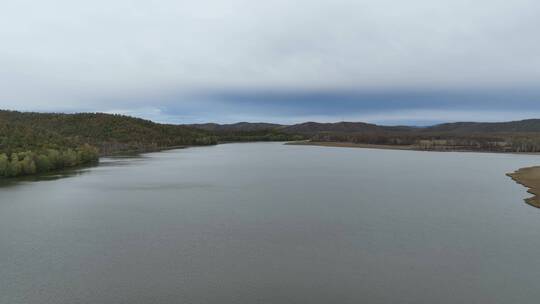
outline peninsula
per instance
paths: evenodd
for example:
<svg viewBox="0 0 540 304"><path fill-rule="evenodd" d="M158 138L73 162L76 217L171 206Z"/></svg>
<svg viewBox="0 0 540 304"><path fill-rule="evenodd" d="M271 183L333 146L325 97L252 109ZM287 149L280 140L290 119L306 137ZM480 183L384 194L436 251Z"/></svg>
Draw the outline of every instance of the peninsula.
<svg viewBox="0 0 540 304"><path fill-rule="evenodd" d="M540 166L535 166L533 167L522 168L513 173L506 174L518 183L530 189L527 191L535 196L525 199L525 202L534 207L540 208Z"/></svg>

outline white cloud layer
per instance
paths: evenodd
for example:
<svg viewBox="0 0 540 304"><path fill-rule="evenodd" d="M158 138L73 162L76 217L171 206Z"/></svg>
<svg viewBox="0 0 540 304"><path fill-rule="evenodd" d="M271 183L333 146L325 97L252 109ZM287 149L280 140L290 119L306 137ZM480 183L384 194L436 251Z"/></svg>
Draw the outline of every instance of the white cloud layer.
<svg viewBox="0 0 540 304"><path fill-rule="evenodd" d="M162 123L203 123L212 122L229 124L239 122L269 122L283 124L295 124L309 121L322 122L334 122L343 121L372 123L382 125L409 125L424 126L447 122L463 121L490 122L512 121L536 118L540 117L540 111L504 111L500 110L488 111L484 111L472 110L468 111L458 110L436 110L430 109L377 111L370 113L353 113L337 115L291 115L293 116L269 114L270 115L228 113L224 115L215 113L209 113L205 116L195 114L181 115L168 113L158 108L147 108L121 109L110 110L105 112L112 114L120 114L138 117Z"/></svg>
<svg viewBox="0 0 540 304"><path fill-rule="evenodd" d="M189 94L210 89L330 90L447 89L518 87L534 87L540 77L540 2L536 0L393 0L282 0L264 1L242 0L207 0L189 1L167 0L106 0L81 1L71 0L19 0L3 2L0 6L0 108L31 110L112 110L118 108L143 107L128 100L143 97L152 102L143 106L159 108L161 94ZM178 98L177 103L197 101Z"/></svg>

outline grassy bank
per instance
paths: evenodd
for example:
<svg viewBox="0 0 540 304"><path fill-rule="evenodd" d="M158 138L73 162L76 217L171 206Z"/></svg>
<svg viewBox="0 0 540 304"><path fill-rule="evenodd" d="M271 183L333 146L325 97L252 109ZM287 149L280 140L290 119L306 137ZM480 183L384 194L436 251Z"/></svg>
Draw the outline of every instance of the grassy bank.
<svg viewBox="0 0 540 304"><path fill-rule="evenodd" d="M530 205L535 207L540 208L540 166L533 167L523 168L512 173L506 174L518 183L530 189L527 191L535 196L525 199L526 203Z"/></svg>

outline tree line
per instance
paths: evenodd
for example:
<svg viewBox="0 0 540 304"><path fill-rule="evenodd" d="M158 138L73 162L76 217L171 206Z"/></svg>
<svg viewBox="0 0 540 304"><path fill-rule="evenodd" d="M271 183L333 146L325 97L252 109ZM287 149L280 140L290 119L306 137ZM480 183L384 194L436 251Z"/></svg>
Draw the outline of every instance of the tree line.
<svg viewBox="0 0 540 304"><path fill-rule="evenodd" d="M464 150L494 152L540 152L540 134L531 132L525 133L503 133L481 134L465 134L441 132L377 132L355 133L340 133L322 132L311 137L311 141L332 142L347 142L364 144L409 146L421 150Z"/></svg>
<svg viewBox="0 0 540 304"><path fill-rule="evenodd" d="M125 151L145 151L174 146L201 145L217 144L218 139L216 135L210 132L180 125L160 124L147 120L121 115L98 113L83 113L73 114L51 113L39 113L8 111L0 111L0 151L7 153L39 149L43 147L64 150L68 147L74 148L87 144L97 147L102 155L116 154Z"/></svg>
<svg viewBox="0 0 540 304"><path fill-rule="evenodd" d="M99 158L98 149L86 144L75 149L69 148L65 150L47 149L35 152L34 151L14 152L9 155L0 152L0 176L7 177L13 177L41 173L97 162Z"/></svg>
<svg viewBox="0 0 540 304"><path fill-rule="evenodd" d="M215 132L219 142L254 142L277 141L292 141L305 139L306 137L302 135L286 133L278 130L272 129L262 130L257 130L235 131L219 131Z"/></svg>

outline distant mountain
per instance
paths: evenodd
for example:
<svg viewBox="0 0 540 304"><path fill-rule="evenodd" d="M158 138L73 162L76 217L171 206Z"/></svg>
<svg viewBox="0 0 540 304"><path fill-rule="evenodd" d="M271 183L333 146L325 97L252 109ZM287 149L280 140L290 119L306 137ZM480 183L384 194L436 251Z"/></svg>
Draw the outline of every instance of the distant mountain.
<svg viewBox="0 0 540 304"><path fill-rule="evenodd" d="M307 134L328 133L366 133L389 132L398 132L411 131L415 129L414 127L398 126L380 126L378 125L360 122L345 122L327 123L307 122L305 123L297 124L283 127L282 130L289 133Z"/></svg>
<svg viewBox="0 0 540 304"><path fill-rule="evenodd" d="M323 133L386 133L390 132L425 133L438 133L471 134L514 133L540 132L540 119L529 119L518 121L490 123L470 122L465 122L447 123L425 127L399 126L385 126L361 122L344 122L328 123L308 122L290 125L284 125L268 123L254 123L242 122L231 124L219 124L213 123L188 125L188 126L204 130L215 132L244 132L268 130L274 130L291 134L305 134L309 135Z"/></svg>
<svg viewBox="0 0 540 304"><path fill-rule="evenodd" d="M443 132L460 134L469 133L517 133L540 132L540 119L530 119L526 120L506 122L487 123L469 122L447 123L424 128L425 131L434 132Z"/></svg>
<svg viewBox="0 0 540 304"><path fill-rule="evenodd" d="M313 142L345 142L349 143L406 146L410 149L452 151L458 150L477 151L510 152L540 152L540 119L529 119L520 121L493 123L462 122L454 123L448 123L425 127L395 126L383 126L360 122L346 122L326 123L308 122L286 126L270 124L257 124L243 123L228 125L209 124L204 126L209 130L213 130L217 134L221 134L219 138L230 141L251 141L257 138L265 138L271 140L281 140L308 139Z"/></svg>
<svg viewBox="0 0 540 304"><path fill-rule="evenodd" d="M381 128L377 125L359 122L348 122L326 123L308 122L287 126L282 128L283 131L291 133L311 134L325 132L323 133L330 132L346 133L355 132L368 132L381 131Z"/></svg>
<svg viewBox="0 0 540 304"><path fill-rule="evenodd" d="M440 124L428 127L394 127L380 126L361 123L338 123L328 124L308 123L287 127L286 130L294 130L300 133L309 133L311 140L317 142L345 142L357 144L369 144L407 146L409 149L447 151L480 151L503 152L540 152L540 119L529 119L520 121L493 123L464 122Z"/></svg>
<svg viewBox="0 0 540 304"><path fill-rule="evenodd" d="M187 125L187 126L208 131L217 132L231 132L248 131L252 131L271 130L283 127L283 125L267 123L257 123L241 122L231 124L218 124L214 123L196 124Z"/></svg>
<svg viewBox="0 0 540 304"><path fill-rule="evenodd" d="M228 124L217 124L213 123L201 124L192 124L187 126L211 132L218 138L219 142L243 142L266 141L291 141L305 139L307 138L305 136L295 133L285 132L284 129L286 126L278 124L264 123L260 123L238 122L240 123Z"/></svg>
<svg viewBox="0 0 540 304"><path fill-rule="evenodd" d="M308 122L290 125L286 125L267 123L260 123L238 122L240 123L228 124L221 124L211 123L186 125L188 126L204 130L221 133L230 132L241 132L264 131L275 130L273 131L282 132L290 134L303 134L332 133L362 133L366 132L409 131L416 129L414 127L400 126L382 126L360 122L344 122L328 123Z"/></svg>

